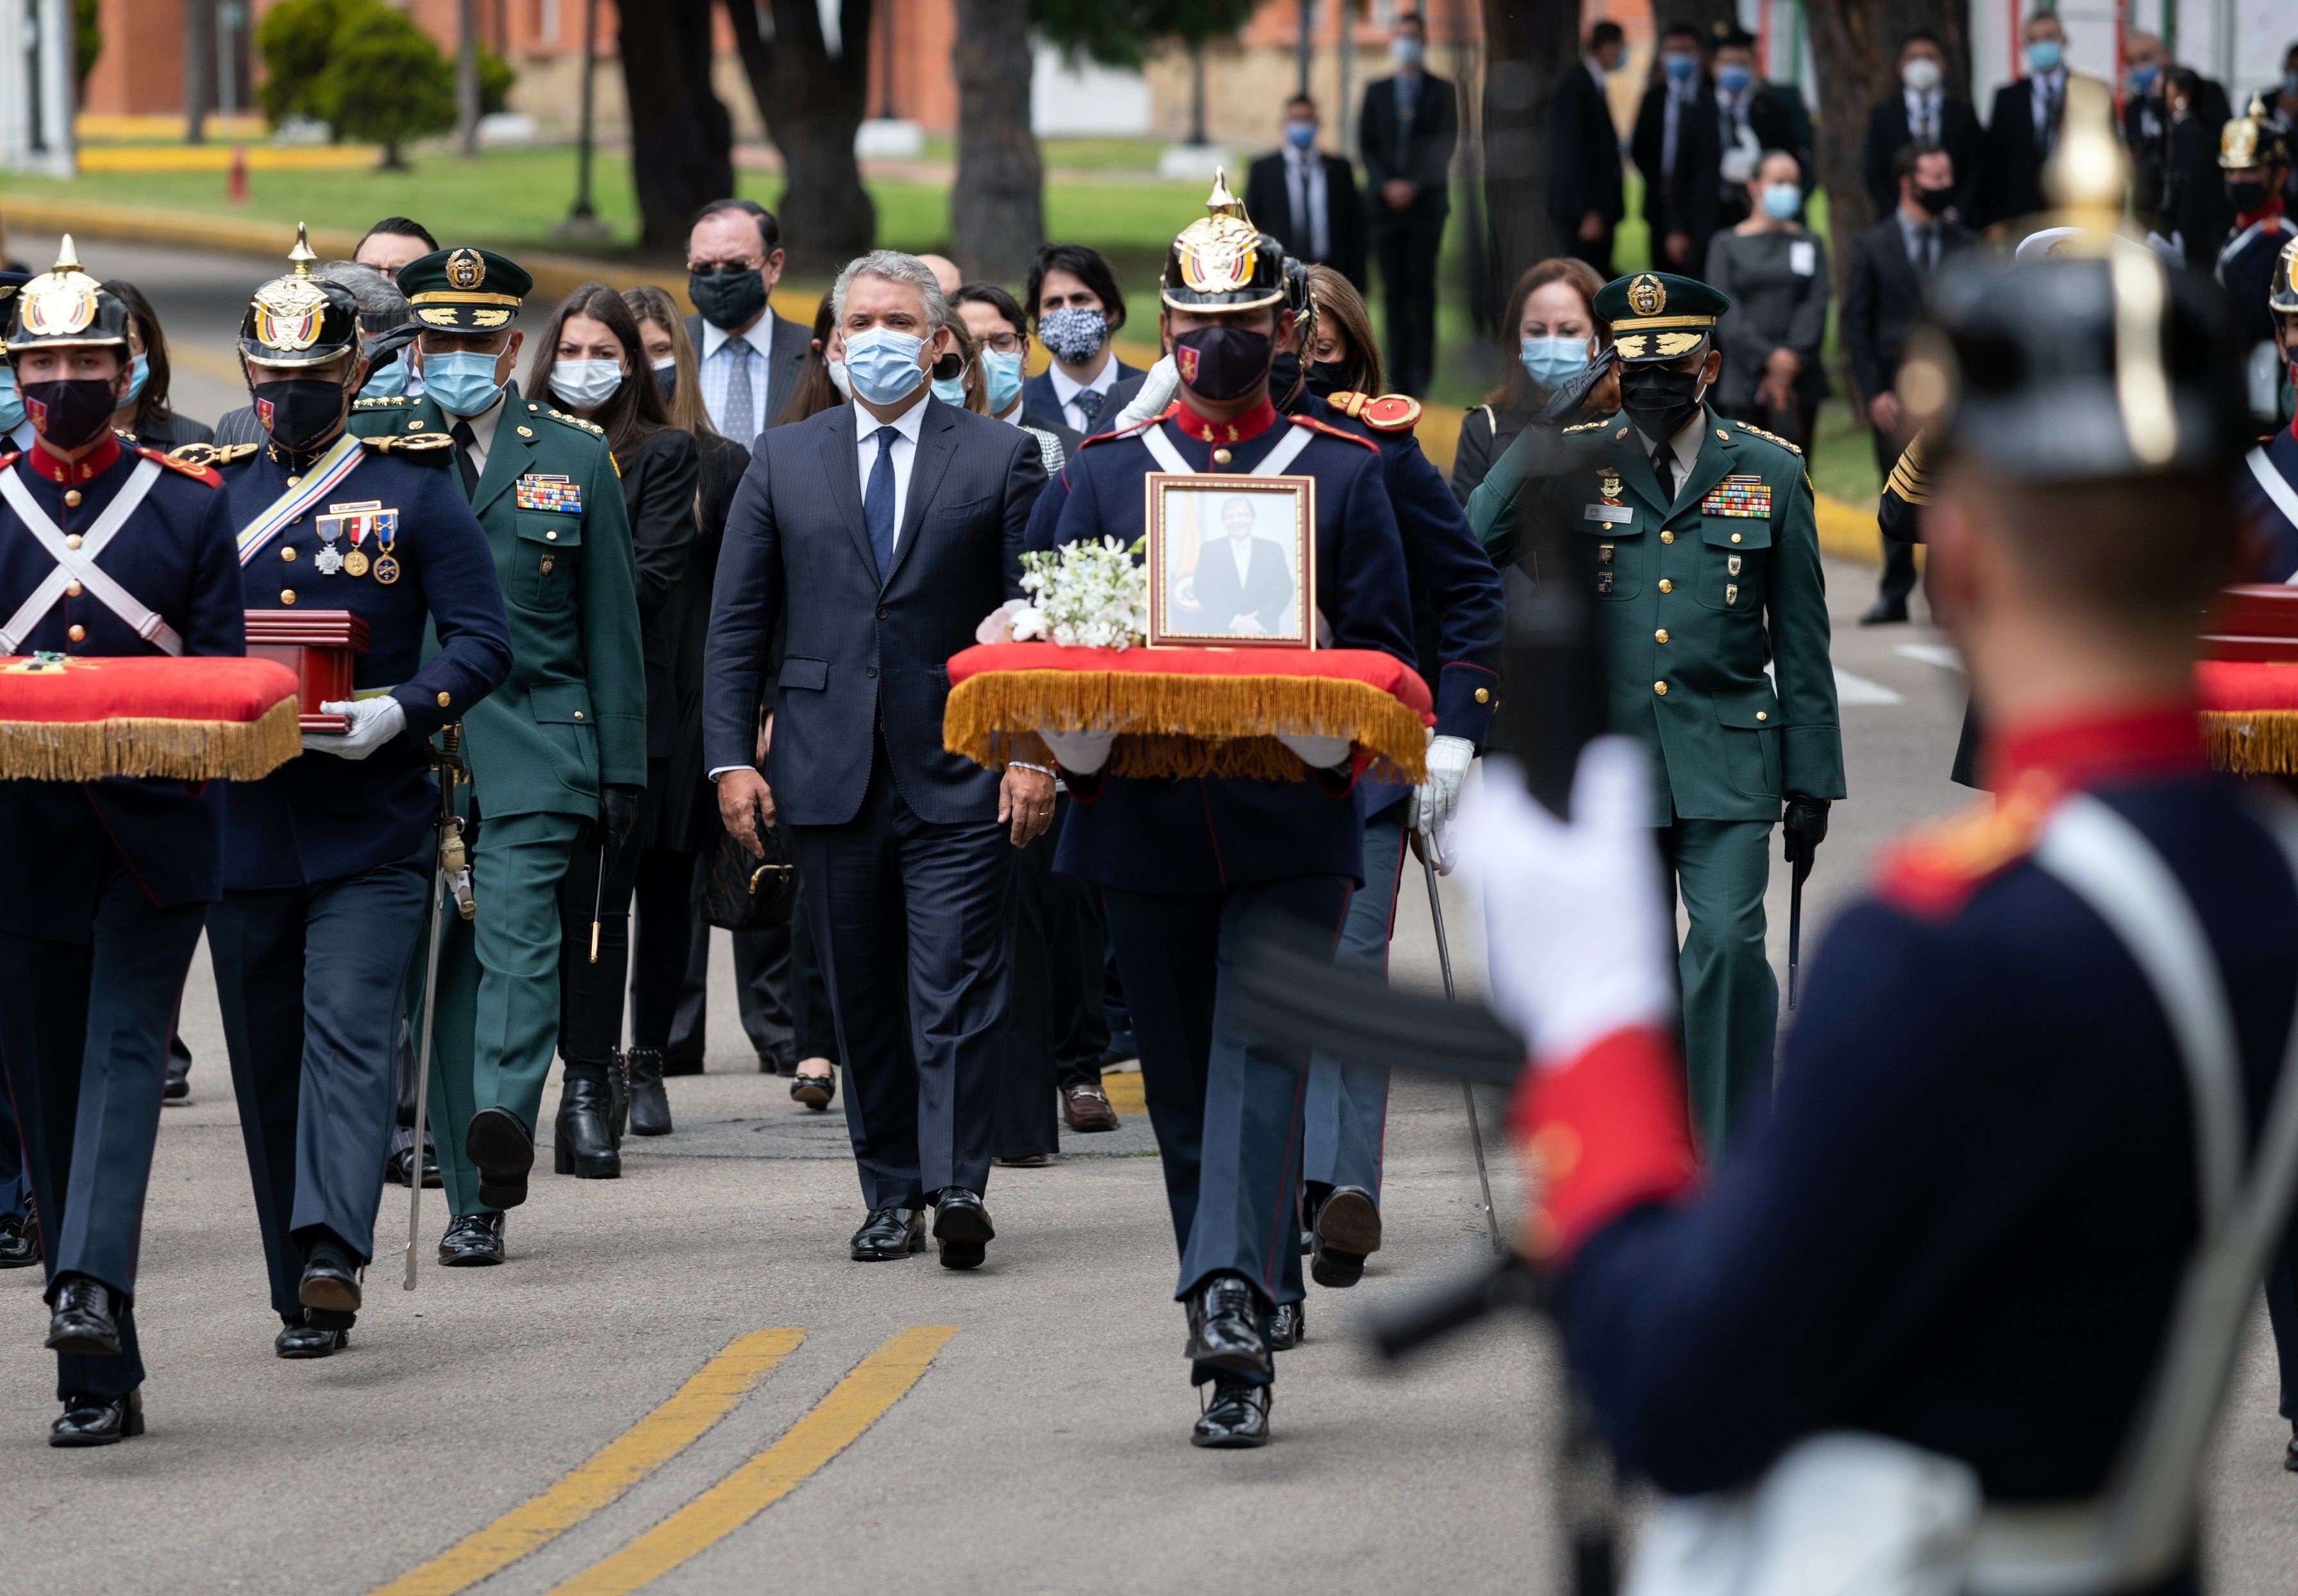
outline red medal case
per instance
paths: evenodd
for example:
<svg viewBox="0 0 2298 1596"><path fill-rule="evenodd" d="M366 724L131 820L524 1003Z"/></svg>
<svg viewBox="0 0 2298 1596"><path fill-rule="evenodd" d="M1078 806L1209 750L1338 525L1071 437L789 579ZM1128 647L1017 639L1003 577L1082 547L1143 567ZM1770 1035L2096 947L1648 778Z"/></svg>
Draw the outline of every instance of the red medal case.
<svg viewBox="0 0 2298 1596"><path fill-rule="evenodd" d="M321 703L345 701L353 696L354 661L369 650L369 631L365 620L346 610L248 610L245 617L248 656L274 660L295 672L298 686L299 728L305 732L342 732L349 729L346 716L320 712Z"/></svg>

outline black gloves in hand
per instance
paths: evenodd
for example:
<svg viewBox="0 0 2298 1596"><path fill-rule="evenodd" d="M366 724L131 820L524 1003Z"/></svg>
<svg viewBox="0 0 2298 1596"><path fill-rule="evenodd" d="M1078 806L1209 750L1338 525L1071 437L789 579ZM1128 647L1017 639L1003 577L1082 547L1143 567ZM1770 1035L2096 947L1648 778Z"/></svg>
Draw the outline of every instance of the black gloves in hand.
<svg viewBox="0 0 2298 1596"><path fill-rule="evenodd" d="M1828 832L1829 801L1792 794L1787 798L1782 825L1785 860L1803 872L1808 872L1814 859L1817 847L1823 841Z"/></svg>
<svg viewBox="0 0 2298 1596"><path fill-rule="evenodd" d="M637 827L642 788L611 784L602 787L595 833L608 849L618 849L626 844Z"/></svg>

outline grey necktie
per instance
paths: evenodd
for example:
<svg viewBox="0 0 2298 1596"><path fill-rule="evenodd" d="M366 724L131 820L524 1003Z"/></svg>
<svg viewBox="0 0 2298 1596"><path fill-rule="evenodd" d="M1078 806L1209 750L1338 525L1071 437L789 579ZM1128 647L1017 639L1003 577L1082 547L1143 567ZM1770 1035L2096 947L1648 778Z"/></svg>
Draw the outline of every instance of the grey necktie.
<svg viewBox="0 0 2298 1596"><path fill-rule="evenodd" d="M759 430L756 418L749 363L755 352L745 338L738 335L729 338L724 346L732 362L725 405L723 435L748 449L753 444Z"/></svg>

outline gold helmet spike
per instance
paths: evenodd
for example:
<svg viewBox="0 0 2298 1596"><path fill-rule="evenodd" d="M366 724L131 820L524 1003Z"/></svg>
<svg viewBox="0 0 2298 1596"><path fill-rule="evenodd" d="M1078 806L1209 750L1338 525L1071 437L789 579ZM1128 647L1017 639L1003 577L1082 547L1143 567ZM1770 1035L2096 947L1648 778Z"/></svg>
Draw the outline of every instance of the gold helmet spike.
<svg viewBox="0 0 2298 1596"><path fill-rule="evenodd" d="M288 260L296 276L309 277L311 274L310 268L319 260L310 246L306 224L299 220L295 242L288 256Z"/></svg>
<svg viewBox="0 0 2298 1596"><path fill-rule="evenodd" d="M69 232L62 235L58 256L52 270L59 277L84 270L77 259L74 241Z"/></svg>
<svg viewBox="0 0 2298 1596"><path fill-rule="evenodd" d="M2127 163L2114 129L2112 98L2105 84L2094 79L2074 76L2068 80L2061 139L2044 175L2045 190L2071 222L2103 232L2113 231L2120 218L2128 176Z"/></svg>
<svg viewBox="0 0 2298 1596"><path fill-rule="evenodd" d="M1233 196L1226 182L1225 168L1217 167L1214 184L1206 202L1208 217L1229 217L1249 221L1244 204Z"/></svg>

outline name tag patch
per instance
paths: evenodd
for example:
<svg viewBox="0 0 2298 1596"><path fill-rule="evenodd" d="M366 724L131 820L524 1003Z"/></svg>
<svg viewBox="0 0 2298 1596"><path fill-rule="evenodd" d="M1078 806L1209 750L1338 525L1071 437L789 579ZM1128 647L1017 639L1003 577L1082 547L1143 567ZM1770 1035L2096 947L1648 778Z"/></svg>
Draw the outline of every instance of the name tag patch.
<svg viewBox="0 0 2298 1596"><path fill-rule="evenodd" d="M1772 488L1759 476L1752 475L1734 475L1726 477L1701 500L1701 514L1727 517L1769 518L1772 515Z"/></svg>
<svg viewBox="0 0 2298 1596"><path fill-rule="evenodd" d="M515 485L516 507L520 509L578 514L582 511L581 489L565 475L531 475L520 477Z"/></svg>
<svg viewBox="0 0 2298 1596"><path fill-rule="evenodd" d="M1583 514L1589 520L1604 525L1626 525L1632 523L1633 512L1632 507L1603 503L1592 503L1584 506Z"/></svg>

